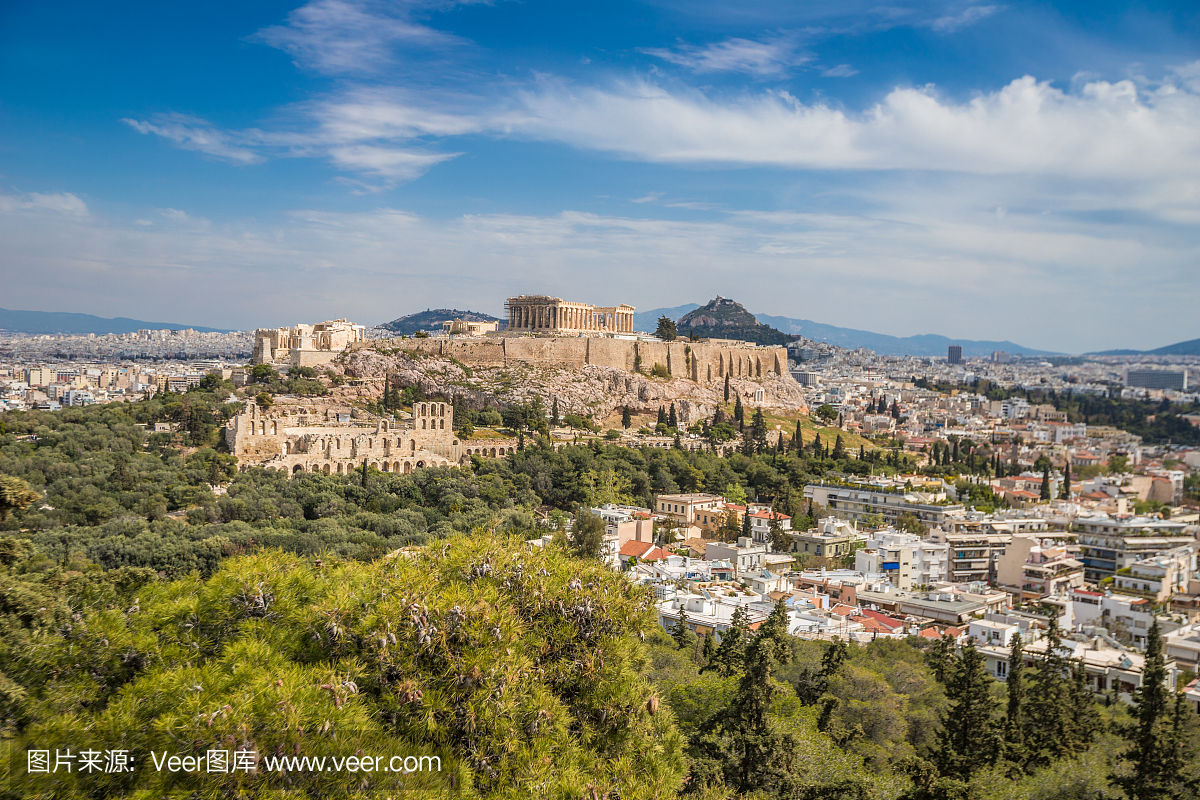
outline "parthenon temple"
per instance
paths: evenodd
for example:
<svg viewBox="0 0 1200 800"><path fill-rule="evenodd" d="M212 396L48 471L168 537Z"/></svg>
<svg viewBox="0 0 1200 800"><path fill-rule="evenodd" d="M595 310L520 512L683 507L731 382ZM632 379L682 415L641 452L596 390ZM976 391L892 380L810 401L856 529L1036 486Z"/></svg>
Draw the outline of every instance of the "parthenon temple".
<svg viewBox="0 0 1200 800"><path fill-rule="evenodd" d="M584 333L588 332L605 333L634 333L634 307L624 304L613 307L597 307L590 304L569 302L559 298L540 295L521 296L506 299L509 331L536 331L550 333Z"/></svg>

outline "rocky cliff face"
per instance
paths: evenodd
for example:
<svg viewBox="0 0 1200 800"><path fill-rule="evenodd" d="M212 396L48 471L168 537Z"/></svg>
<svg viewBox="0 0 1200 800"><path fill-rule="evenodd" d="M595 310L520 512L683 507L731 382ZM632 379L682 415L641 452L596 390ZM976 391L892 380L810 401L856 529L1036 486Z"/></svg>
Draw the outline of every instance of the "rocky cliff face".
<svg viewBox="0 0 1200 800"><path fill-rule="evenodd" d="M682 377L662 379L610 367L590 365L579 368L560 368L518 363L503 367L467 367L459 362L434 355L386 352L368 348L350 352L333 368L352 378L386 378L400 387L419 385L426 396L460 396L473 408L526 402L540 396L548 409L557 397L560 412L592 416L600 421L627 404L635 414L654 412L660 406L675 403L681 422L689 424L712 415L723 396L724 379L701 383ZM806 410L802 389L788 376L769 375L759 379L731 378L731 390L741 395L743 404L750 408L758 406L796 411ZM352 387L341 391L348 395L377 396L383 391L384 380L377 380L370 391ZM755 402L756 391L763 390L763 401Z"/></svg>

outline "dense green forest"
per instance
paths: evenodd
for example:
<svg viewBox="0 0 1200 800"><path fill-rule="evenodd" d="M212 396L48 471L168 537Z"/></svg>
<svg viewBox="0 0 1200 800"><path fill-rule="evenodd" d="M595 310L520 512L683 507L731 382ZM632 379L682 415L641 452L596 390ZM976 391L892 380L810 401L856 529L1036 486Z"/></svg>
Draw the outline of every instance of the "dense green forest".
<svg viewBox="0 0 1200 800"><path fill-rule="evenodd" d="M6 432L0 435L0 473L22 479L43 498L0 524L0 530L20 531L44 552L63 559L75 551L108 569L124 566L148 567L175 578L196 570L209 575L224 558L268 546L306 555L328 550L349 558L374 559L401 546L418 545L471 531L497 518L502 528L527 528L533 524L532 510L546 506L572 513L578 506L617 502L651 506L655 494L702 490L773 503L778 511L798 516L797 526L808 525L816 512L802 501L802 487L811 480L830 476L894 472L903 459L896 451L848 451L836 442L814 441L802 448L755 446L752 422L749 451L722 455L673 449L635 449L597 442L554 449L544 437L532 435L524 449L508 459L473 459L469 469L428 469L405 475L370 471L349 476L306 474L291 480L283 473L257 469L237 473L235 459L222 451L217 428L238 406L221 404L219 394L200 390L136 403L6 415ZM149 434L138 423L177 422L178 432Z"/></svg>
<svg viewBox="0 0 1200 800"><path fill-rule="evenodd" d="M806 481L879 467L833 443L728 455L616 447L598 442L555 450L536 434L510 459L473 460L469 468L289 478L261 468L239 473L216 437L231 410L220 386L140 403L9 415L0 442L0 738L6 743L0 798L148 796L342 796L420 788L430 796L617 798L684 796L765 800L1047 800L1196 798L1197 717L1163 690L1144 692L1134 708L1086 693L1075 665L1057 658L1009 667L1021 677L1004 685L987 676L976 651L916 638L859 645L805 641L787 635L782 606L755 632L741 620L721 642L657 626L652 591L632 585L594 560L595 536L530 549L538 507L566 510L609 501L649 504L655 493L704 490L766 499L808 521L798 490ZM442 773L278 772L170 773L152 768L150 752L187 756L242 748L277 756L440 757ZM26 749L126 749L136 757L132 772L43 776L26 772ZM149 434L137 424L165 420L180 424L175 434Z"/></svg>

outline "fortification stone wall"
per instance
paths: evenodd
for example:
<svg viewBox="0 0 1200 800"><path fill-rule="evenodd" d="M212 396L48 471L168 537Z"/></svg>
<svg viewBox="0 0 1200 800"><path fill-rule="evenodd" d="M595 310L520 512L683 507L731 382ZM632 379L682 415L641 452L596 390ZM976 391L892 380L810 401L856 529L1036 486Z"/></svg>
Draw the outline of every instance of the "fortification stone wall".
<svg viewBox="0 0 1200 800"><path fill-rule="evenodd" d="M393 340L387 345L409 351L452 358L469 366L500 367L516 363L525 363L540 366L579 369L591 365L633 371L639 356L642 371L648 372L657 364L662 364L672 377L686 377L699 382L721 380L725 377L759 379L773 375L789 380L786 348L704 343L638 341L596 337L499 337L485 341L430 339ZM356 349L373 345L366 343L352 345Z"/></svg>

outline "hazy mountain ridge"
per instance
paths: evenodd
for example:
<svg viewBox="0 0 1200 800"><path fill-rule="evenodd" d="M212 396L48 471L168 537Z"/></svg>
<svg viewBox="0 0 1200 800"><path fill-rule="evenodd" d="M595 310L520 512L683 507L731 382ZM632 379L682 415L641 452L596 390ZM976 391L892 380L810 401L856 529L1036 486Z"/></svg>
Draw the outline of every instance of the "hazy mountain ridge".
<svg viewBox="0 0 1200 800"><path fill-rule="evenodd" d="M907 337L899 337L862 330L840 327L808 320L761 314L755 314L756 321L788 335L797 335L851 349L863 347L882 355L907 355L931 357L945 357L950 344L962 345L964 357L985 357L996 351L1003 351L1015 355L1053 355L1057 353L1025 347L1010 341L998 341L955 339L936 334L926 334ZM687 304L672 308L651 309L634 315L638 330L654 331L658 317L664 314L679 321L688 313L700 308L697 304ZM679 333L686 336L688 326L680 324Z"/></svg>
<svg viewBox="0 0 1200 800"><path fill-rule="evenodd" d="M1086 355L1104 355L1125 356L1148 355L1168 355L1189 356L1200 355L1200 339L1193 339L1164 346L1156 349L1144 351L1124 349L1111 350L1089 353Z"/></svg>
<svg viewBox="0 0 1200 800"><path fill-rule="evenodd" d="M121 317L104 318L88 314L68 312L52 312L0 309L0 330L17 333L38 334L56 334L95 335L134 333L141 329L156 330L166 329L181 330L189 328L198 332L228 333L232 330L174 323L152 322Z"/></svg>

